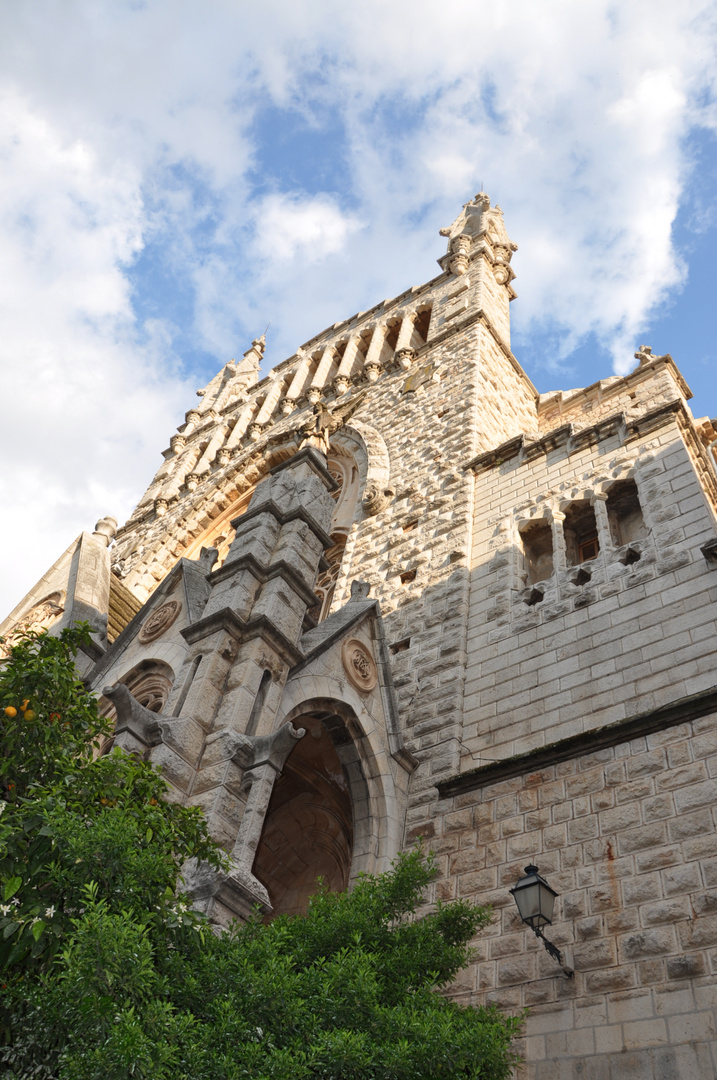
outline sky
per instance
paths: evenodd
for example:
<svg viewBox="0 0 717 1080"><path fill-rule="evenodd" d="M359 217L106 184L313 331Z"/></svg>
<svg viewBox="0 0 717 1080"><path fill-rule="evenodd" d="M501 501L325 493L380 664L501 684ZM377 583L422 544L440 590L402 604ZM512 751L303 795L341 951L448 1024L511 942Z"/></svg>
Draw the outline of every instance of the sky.
<svg viewBox="0 0 717 1080"><path fill-rule="evenodd" d="M518 298L512 305L513 350L540 392L576 387L631 370L640 343L673 355L694 393L694 414L716 416L717 250L717 5L699 0L541 0L367 0L354 5L336 0L45 0L0 2L0 618L14 606L78 533L107 513L125 520L160 463L162 451L201 387L270 323L265 363L267 371L321 329L435 276L446 242L437 233L482 186L503 209L509 234L519 247L513 258Z"/></svg>

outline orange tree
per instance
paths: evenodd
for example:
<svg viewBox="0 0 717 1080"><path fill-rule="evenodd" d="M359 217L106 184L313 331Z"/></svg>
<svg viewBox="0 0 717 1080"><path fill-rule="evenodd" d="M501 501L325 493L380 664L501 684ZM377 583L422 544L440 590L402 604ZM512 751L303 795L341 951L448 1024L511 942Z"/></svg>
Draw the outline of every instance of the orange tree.
<svg viewBox="0 0 717 1080"><path fill-rule="evenodd" d="M492 1009L461 1007L441 994L469 960L469 941L491 917L485 909L462 902L440 905L428 915L417 915L426 887L436 875L432 863L417 850L401 857L387 875L361 878L350 894L316 893L305 916L281 917L265 926L259 918L220 935L210 932L181 896L181 865L191 856L221 867L224 858L210 840L200 812L164 801L165 785L153 767L117 750L98 759L95 746L107 729L92 698L75 676L72 660L87 631L79 628L54 638L40 634L15 647L0 676L0 706L5 730L0 823L0 988L0 1070L12 1080L241 1080L456 1080L505 1080L516 1060L511 1044L521 1022Z"/></svg>

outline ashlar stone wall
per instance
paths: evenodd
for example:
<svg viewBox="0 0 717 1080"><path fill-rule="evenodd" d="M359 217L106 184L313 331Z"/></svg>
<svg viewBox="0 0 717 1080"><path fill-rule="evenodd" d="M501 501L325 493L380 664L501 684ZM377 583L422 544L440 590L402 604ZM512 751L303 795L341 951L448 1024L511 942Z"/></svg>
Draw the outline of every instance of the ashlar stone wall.
<svg viewBox="0 0 717 1080"><path fill-rule="evenodd" d="M668 407L643 427L617 424L586 438L544 446L539 454L517 455L483 469L476 476L474 551L471 578L463 769L479 766L484 761L520 753L615 721L714 686L717 576L700 547L715 535L715 520L677 423L677 414ZM629 476L635 481L648 535L635 546L640 561L625 561L626 549L614 546L607 524L604 499L614 481ZM562 515L575 499L594 504L601 554L578 567L567 565L562 544ZM537 602L525 580L520 528L536 519L551 524L555 546L555 572L537 587L542 596Z"/></svg>
<svg viewBox="0 0 717 1080"><path fill-rule="evenodd" d="M717 713L699 719L468 792L441 801L432 822L431 848L438 856L440 875L435 894L443 899L459 897L493 905L494 920L476 943L476 960L462 976L455 993L463 1002L494 1002L513 1012L529 1007L523 1051L527 1064L519 1073L526 1080L705 1080L717 1072ZM553 926L546 931L576 972L568 979L529 930L520 923L510 890L532 860L560 894Z"/></svg>

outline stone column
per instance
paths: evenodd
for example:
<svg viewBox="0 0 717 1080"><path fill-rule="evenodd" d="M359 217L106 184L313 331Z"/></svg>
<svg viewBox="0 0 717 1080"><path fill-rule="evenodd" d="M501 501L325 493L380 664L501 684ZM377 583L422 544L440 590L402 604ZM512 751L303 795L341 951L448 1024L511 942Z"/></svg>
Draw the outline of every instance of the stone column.
<svg viewBox="0 0 717 1080"><path fill-rule="evenodd" d="M606 551L613 547L613 543L609 523L606 504L608 497L607 493L603 492L596 492L593 496L593 506L595 514L597 529L599 547L601 551Z"/></svg>
<svg viewBox="0 0 717 1080"><path fill-rule="evenodd" d="M359 349L360 339L357 334L349 339L336 376L334 380L334 388L339 395L345 393L352 381L352 373Z"/></svg>
<svg viewBox="0 0 717 1080"><path fill-rule="evenodd" d="M557 574L567 568L567 553L563 525L565 518L565 514L557 510L553 510L552 515L552 524L554 569Z"/></svg>
<svg viewBox="0 0 717 1080"><path fill-rule="evenodd" d="M306 355L302 353L297 353L301 358L295 370L282 407L283 412L287 415L295 409L299 400L303 394L305 385L312 359L310 355Z"/></svg>
<svg viewBox="0 0 717 1080"><path fill-rule="evenodd" d="M235 450L240 444L246 432L256 408L256 402L252 400L246 403L239 412L237 419L224 444L220 449L218 455L220 464L225 464L229 461Z"/></svg>
<svg viewBox="0 0 717 1080"><path fill-rule="evenodd" d="M336 487L320 453L307 447L279 465L256 487L247 511L231 523L237 532L224 565L211 574L212 591L199 621L181 631L190 646L184 668L198 667L180 712L180 719L191 718L206 731L206 745L196 760L190 801L203 807L213 836L230 850L236 845L245 799L235 748L251 727L260 736L271 736L283 684L291 667L301 658L298 645L307 608L316 603L313 590L323 550L332 545L329 530L334 504L329 492ZM266 671L272 676L259 715L253 713Z"/></svg>
<svg viewBox="0 0 717 1080"><path fill-rule="evenodd" d="M194 468L192 473L187 476L186 480L188 487L192 480L198 480L210 471L213 462L219 449L224 442L227 431L227 425L223 424L218 427L209 442L205 450Z"/></svg>
<svg viewBox="0 0 717 1080"><path fill-rule="evenodd" d="M387 324L378 324L374 329L364 363L363 371L368 380L372 382L378 378L382 370L382 366L380 358L388 329Z"/></svg>
<svg viewBox="0 0 717 1080"><path fill-rule="evenodd" d="M395 354L396 361L401 368L408 370L416 356L416 350L411 347L410 343L413 336L416 313L410 312L404 316L400 329L396 345Z"/></svg>
<svg viewBox="0 0 717 1080"><path fill-rule="evenodd" d="M200 455L199 447L191 447L178 459L176 467L170 478L167 487L163 489L157 501L162 501L166 505L170 500L178 495L186 477L191 473Z"/></svg>
<svg viewBox="0 0 717 1080"><path fill-rule="evenodd" d="M333 363L335 348L334 344L329 344L325 348L308 391L308 399L311 404L316 403L322 396L329 372Z"/></svg>
<svg viewBox="0 0 717 1080"><path fill-rule="evenodd" d="M279 376L269 388L265 399L256 417L249 427L249 436L254 442L259 439L264 428L270 421L282 392L283 386L283 381Z"/></svg>

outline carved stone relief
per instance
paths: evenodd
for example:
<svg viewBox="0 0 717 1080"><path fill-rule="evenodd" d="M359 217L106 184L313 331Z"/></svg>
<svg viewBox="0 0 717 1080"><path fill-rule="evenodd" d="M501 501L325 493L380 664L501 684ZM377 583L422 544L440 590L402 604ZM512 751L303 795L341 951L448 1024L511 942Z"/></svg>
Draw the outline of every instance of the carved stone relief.
<svg viewBox="0 0 717 1080"><path fill-rule="evenodd" d="M182 606L180 601L170 600L151 613L142 626L138 638L140 644L146 644L158 638L173 624L180 612Z"/></svg>
<svg viewBox="0 0 717 1080"><path fill-rule="evenodd" d="M5 636L4 643L0 645L0 656L10 656L10 648L29 633L42 631L48 629L60 618L64 611L64 595L60 590L50 594L33 606L29 610L15 625L10 632Z"/></svg>
<svg viewBox="0 0 717 1080"><path fill-rule="evenodd" d="M356 638L346 640L342 648L342 662L349 679L356 688L363 693L367 693L374 689L378 678L376 664L368 648Z"/></svg>

